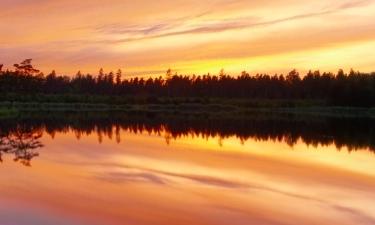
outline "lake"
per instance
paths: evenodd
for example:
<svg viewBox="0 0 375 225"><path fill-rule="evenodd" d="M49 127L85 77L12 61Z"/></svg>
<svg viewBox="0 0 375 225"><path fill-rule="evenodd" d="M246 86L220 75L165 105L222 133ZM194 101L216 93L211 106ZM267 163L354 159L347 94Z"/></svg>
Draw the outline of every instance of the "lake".
<svg viewBox="0 0 375 225"><path fill-rule="evenodd" d="M233 119L188 118L149 116L131 116L111 115L101 116L73 114L32 116L0 119L0 151L1 155L0 174L0 225L102 225L147 224L160 225L164 224L187 225L288 225L313 224L328 225L337 224L344 225L375 224L375 122L369 119L301 118L282 118L255 117L245 121Z"/></svg>

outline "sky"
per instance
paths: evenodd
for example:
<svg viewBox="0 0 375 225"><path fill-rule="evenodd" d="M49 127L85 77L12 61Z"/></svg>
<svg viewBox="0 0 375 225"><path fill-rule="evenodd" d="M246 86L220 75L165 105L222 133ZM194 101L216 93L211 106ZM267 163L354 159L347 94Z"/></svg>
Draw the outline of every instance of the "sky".
<svg viewBox="0 0 375 225"><path fill-rule="evenodd" d="M311 69L336 72L340 67L347 71L351 68L366 72L375 71L375 0L270 0L266 1L256 0L160 0L156 1L144 0L92 0L88 1L64 0L55 1L45 0L0 0L0 62L8 68L26 58L33 58L33 62L36 67L46 73L54 69L60 74L74 75L79 71L96 74L101 67L107 72L121 68L126 76L161 75L169 68L178 73L185 74L217 74L222 69L233 76L245 70L251 73L285 73L295 68L301 72Z"/></svg>

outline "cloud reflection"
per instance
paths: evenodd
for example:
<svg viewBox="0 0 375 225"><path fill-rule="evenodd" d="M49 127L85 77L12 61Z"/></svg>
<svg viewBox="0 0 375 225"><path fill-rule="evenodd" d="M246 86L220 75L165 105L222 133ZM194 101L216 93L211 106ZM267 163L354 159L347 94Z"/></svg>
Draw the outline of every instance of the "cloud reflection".
<svg viewBox="0 0 375 225"><path fill-rule="evenodd" d="M98 179L113 183L131 182L135 184L144 183L148 183L152 185L167 185L172 188L182 185L186 185L190 184L201 186L205 186L222 189L235 189L230 191L248 193L258 193L267 192L282 196L288 199L296 199L305 202L311 202L320 205L321 208L330 208L330 209L349 216L362 224L375 224L375 219L371 215L367 215L366 213L350 207L331 202L322 198L294 193L296 192L287 191L270 186L264 186L252 181L242 182L236 181L234 178L228 179L218 177L199 174L191 174L177 173L146 168L140 167L125 166L115 165L117 164L103 166L103 164L96 165L91 165L97 168L101 168L100 171L110 171L92 175ZM241 212L239 209L227 208L232 211ZM277 224L274 220L271 224Z"/></svg>

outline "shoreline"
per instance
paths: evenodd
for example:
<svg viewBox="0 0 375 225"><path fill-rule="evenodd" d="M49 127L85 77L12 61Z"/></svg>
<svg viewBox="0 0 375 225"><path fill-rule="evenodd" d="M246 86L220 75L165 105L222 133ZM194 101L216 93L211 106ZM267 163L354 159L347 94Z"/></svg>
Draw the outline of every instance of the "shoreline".
<svg viewBox="0 0 375 225"><path fill-rule="evenodd" d="M113 112L131 114L146 113L166 115L195 116L202 116L216 118L224 118L228 119L236 117L239 119L251 118L255 116L292 116L315 117L353 118L375 118L375 108L344 107L332 106L313 105L286 107L280 106L251 106L240 104L233 102L229 104L215 103L189 103L167 104L125 104L121 105L97 103L79 103L23 102L0 102L0 117L16 117L23 114L37 112L41 113L76 112L106 112L110 113Z"/></svg>

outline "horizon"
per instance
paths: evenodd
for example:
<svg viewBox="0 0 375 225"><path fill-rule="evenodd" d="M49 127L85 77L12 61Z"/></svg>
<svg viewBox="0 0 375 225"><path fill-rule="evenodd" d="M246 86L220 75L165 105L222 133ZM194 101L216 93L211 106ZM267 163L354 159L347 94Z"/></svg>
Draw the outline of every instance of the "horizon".
<svg viewBox="0 0 375 225"><path fill-rule="evenodd" d="M267 4L257 1L235 1L217 0L197 4L197 0L183 1L175 1L165 0L154 2L143 0L136 3L128 1L113 0L110 5L105 5L101 1L79 2L68 0L53 2L42 0L5 0L0 11L0 29L4 32L0 39L0 61L6 69L28 57L33 58L35 67L46 73L54 70L59 74L74 75L79 71L85 74L95 74L101 66L106 71L121 69L124 73L133 76L162 76L169 67L180 74L216 74L222 69L232 76L245 71L250 73L285 74L294 68L303 73L311 69L335 73L341 68L345 71L352 69L364 72L372 72L375 64L375 29L374 0L356 0L302 1L290 0L281 2L273 0Z"/></svg>
<svg viewBox="0 0 375 225"><path fill-rule="evenodd" d="M40 70L38 73L45 75L55 72L57 76L67 76L71 78L75 76L79 73L82 75L90 75L95 77L99 75L100 70L103 70L104 74L115 73L120 69L123 77L124 78L156 78L166 76L169 70L171 70L172 75L185 76L205 76L203 75L219 76L221 72L228 76L235 77L241 76L242 73L245 72L251 76L261 75L276 76L286 75L291 72L296 71L302 78L310 72L330 73L336 75L341 70L347 75L352 71L359 73L366 74L371 74L375 72L375 70L369 71L362 71L351 68L347 70L339 68L335 71L325 71L318 69L310 69L302 71L294 68L287 70L287 68L285 73L282 72L280 73L255 72L251 72L246 70L234 73L229 73L223 68L219 71L215 73L208 72L200 74L190 73L179 73L179 71L171 69L172 68L157 71L158 73L152 74L150 73L146 74L136 73L132 74L128 74L121 69L121 68L113 70L106 70L101 67L95 72L91 73L87 73L81 70L77 70L77 72L73 74L65 74L60 72L53 69L47 72ZM0 62L0 66L2 66L2 71L14 71L14 64L12 67L8 67ZM35 66L31 58L31 64L35 69L39 70L37 66Z"/></svg>
<svg viewBox="0 0 375 225"><path fill-rule="evenodd" d="M104 225L136 224L141 225L246 225L250 224L269 225L342 225L375 224L375 103L375 0L146 0L0 0L0 161L2 181L0 185L0 225Z"/></svg>

